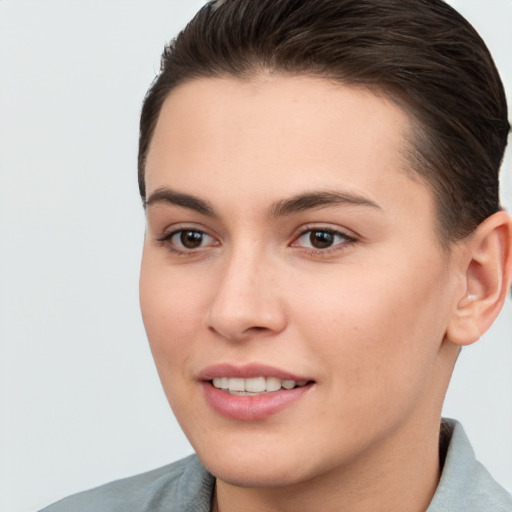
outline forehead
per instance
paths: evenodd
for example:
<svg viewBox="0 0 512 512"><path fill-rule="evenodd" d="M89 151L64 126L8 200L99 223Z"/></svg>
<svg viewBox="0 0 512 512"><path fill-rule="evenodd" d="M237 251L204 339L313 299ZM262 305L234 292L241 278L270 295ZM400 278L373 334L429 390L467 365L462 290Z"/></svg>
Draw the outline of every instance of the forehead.
<svg viewBox="0 0 512 512"><path fill-rule="evenodd" d="M165 101L159 117L147 158L146 179L148 194L160 187L171 186L185 192L209 194L211 200L232 201L234 189L239 202L254 201L255 197L271 200L312 189L338 187L366 195L384 196L389 205L411 201L411 195L420 194L430 201L430 191L421 183L413 179L405 156L408 149L407 137L411 125L408 114L385 96L378 96L367 89L345 86L316 77L272 75L266 74L243 80L229 78L199 79L184 84L175 89Z"/></svg>

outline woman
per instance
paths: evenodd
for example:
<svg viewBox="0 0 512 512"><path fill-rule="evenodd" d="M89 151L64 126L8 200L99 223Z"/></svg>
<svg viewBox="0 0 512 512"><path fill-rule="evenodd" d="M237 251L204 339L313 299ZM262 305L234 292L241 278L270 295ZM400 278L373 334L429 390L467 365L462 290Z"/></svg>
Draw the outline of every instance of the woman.
<svg viewBox="0 0 512 512"><path fill-rule="evenodd" d="M111 484L61 501L46 510L210 510L215 511L362 510L510 510L512 499L476 461L460 424L440 421L443 400L460 347L475 343L497 316L509 289L512 269L512 220L499 206L498 173L509 129L504 89L486 47L470 25L441 1L226 0L208 3L163 54L162 70L146 96L141 117L139 156L139 186L147 217L140 286L142 314L158 372L171 407L197 455L161 469Z"/></svg>

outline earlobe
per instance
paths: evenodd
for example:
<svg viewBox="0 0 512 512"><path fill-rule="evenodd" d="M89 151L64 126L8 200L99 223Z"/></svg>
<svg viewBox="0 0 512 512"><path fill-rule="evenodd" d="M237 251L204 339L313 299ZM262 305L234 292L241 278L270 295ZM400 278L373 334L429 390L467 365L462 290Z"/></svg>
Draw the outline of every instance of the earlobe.
<svg viewBox="0 0 512 512"><path fill-rule="evenodd" d="M454 343L462 346L474 343L486 332L499 314L510 288L512 269L512 219L505 211L500 211L486 219L468 239L466 243L468 257L465 260L465 294L459 299L447 330L447 338Z"/></svg>

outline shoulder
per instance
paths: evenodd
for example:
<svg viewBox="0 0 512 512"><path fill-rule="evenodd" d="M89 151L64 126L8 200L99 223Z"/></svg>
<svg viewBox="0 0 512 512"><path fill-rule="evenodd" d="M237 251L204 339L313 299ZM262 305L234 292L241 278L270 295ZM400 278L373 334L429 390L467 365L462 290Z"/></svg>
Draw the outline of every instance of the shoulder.
<svg viewBox="0 0 512 512"><path fill-rule="evenodd" d="M109 483L93 489L70 496L42 510L42 512L179 512L191 511L198 512L209 512L211 496L213 490L214 480L213 476L204 468L195 455L186 458L158 469Z"/></svg>
<svg viewBox="0 0 512 512"><path fill-rule="evenodd" d="M474 452L462 426L454 420L443 420L441 431L441 452L445 451L445 460L440 481L436 492L427 512L512 512L512 496L496 482L487 470L475 457Z"/></svg>

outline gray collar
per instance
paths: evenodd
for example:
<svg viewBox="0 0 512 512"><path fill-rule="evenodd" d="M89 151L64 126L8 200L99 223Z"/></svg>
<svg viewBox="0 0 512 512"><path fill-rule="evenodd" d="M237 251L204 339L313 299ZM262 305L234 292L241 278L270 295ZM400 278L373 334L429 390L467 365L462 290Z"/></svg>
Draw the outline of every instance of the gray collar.
<svg viewBox="0 0 512 512"><path fill-rule="evenodd" d="M476 460L474 452L462 427L457 421L448 419L442 421L440 445L441 458L443 456L443 447L447 447L445 454L445 460L439 485L427 512L512 512L512 497L492 477L482 464Z"/></svg>

